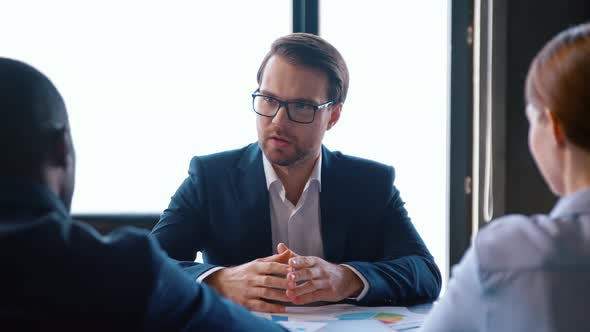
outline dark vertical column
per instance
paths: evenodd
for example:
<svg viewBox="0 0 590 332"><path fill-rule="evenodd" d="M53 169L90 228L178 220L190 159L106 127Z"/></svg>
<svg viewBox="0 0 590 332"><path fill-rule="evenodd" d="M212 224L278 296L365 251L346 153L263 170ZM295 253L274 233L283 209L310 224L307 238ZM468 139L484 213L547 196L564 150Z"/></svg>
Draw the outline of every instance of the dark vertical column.
<svg viewBox="0 0 590 332"><path fill-rule="evenodd" d="M304 32L319 35L319 0L293 0L293 32Z"/></svg>
<svg viewBox="0 0 590 332"><path fill-rule="evenodd" d="M450 266L457 264L470 244L472 203L471 190L473 134L473 90L472 86L473 78L473 31L472 27L473 19L473 1L451 1L450 10L450 41L451 45L450 54L450 64L449 136L449 219L449 262Z"/></svg>

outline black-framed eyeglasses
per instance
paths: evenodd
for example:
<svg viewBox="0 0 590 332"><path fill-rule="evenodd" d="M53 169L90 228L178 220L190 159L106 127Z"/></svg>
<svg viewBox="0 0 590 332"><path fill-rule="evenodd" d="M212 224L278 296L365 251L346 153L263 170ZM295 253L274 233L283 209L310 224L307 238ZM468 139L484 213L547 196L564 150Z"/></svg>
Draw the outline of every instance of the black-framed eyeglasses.
<svg viewBox="0 0 590 332"><path fill-rule="evenodd" d="M286 102L270 96L267 96L256 92L252 94L253 102L253 109L258 115L266 117L273 118L278 112L281 107L284 106L289 119L294 122L304 124L309 124L313 122L317 111L327 108L333 104L333 101L327 102L319 105L315 105L299 102Z"/></svg>

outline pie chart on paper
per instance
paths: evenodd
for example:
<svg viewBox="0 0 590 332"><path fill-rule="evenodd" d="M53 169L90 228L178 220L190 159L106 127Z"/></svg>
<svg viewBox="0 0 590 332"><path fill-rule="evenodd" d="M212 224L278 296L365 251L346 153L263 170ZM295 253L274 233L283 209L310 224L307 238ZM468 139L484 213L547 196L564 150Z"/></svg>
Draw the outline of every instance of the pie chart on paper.
<svg viewBox="0 0 590 332"><path fill-rule="evenodd" d="M377 320L385 324L393 324L401 321L405 316L403 315L390 313L376 312L361 312L357 313L352 313L346 314L336 315L336 318L340 320Z"/></svg>

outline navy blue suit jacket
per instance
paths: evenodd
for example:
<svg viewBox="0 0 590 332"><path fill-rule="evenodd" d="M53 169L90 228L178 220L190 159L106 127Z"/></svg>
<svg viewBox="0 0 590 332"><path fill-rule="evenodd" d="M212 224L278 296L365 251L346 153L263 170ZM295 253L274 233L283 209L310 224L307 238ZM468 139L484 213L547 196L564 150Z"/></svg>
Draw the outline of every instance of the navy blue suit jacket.
<svg viewBox="0 0 590 332"><path fill-rule="evenodd" d="M206 331L278 331L283 329L269 321L254 316L242 308L220 297L209 287L197 284L168 259L154 239L144 232L132 229L117 231L105 237L99 235L92 228L69 220L66 209L55 195L44 187L22 180L0 179L0 329L8 331Z"/></svg>
<svg viewBox="0 0 590 332"><path fill-rule="evenodd" d="M392 167L330 151L322 147L321 191L320 196L321 228L325 259L333 263L346 263L358 270L369 281L370 289L359 305L407 304L437 299L440 289L440 273L431 255L413 226L397 190L393 185L394 171ZM191 162L188 177L173 196L169 205L152 231L170 257L181 262L193 279L213 267L238 265L273 254L269 200L262 160L262 152L256 143L240 149L201 157L194 157ZM204 264L193 263L197 251L203 252Z"/></svg>

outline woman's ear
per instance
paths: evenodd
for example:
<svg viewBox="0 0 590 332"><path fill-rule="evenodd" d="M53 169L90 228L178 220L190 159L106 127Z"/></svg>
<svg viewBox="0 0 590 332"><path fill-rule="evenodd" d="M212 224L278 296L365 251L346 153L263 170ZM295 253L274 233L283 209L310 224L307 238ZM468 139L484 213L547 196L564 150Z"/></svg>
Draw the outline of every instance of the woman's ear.
<svg viewBox="0 0 590 332"><path fill-rule="evenodd" d="M564 144L565 138L562 130L559 124L559 122L557 118L554 113L553 114L550 110L546 109L545 112L547 119L549 119L552 130L553 135L558 145L561 146Z"/></svg>

